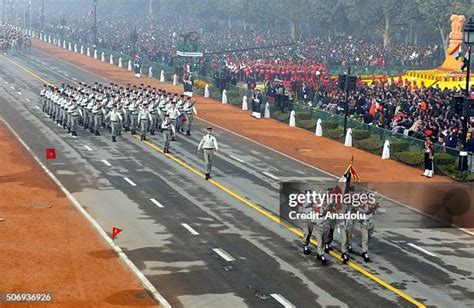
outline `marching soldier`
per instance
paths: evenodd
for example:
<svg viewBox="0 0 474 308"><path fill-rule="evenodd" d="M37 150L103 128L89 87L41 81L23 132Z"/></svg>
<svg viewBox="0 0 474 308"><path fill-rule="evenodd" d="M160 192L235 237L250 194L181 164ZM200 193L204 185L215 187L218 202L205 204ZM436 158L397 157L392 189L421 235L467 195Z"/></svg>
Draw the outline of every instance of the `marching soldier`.
<svg viewBox="0 0 474 308"><path fill-rule="evenodd" d="M372 204L367 202L357 207L355 207L359 213L364 214L363 218L359 219L361 235L362 238L361 241L362 250L361 255L364 259L364 262L371 262L369 255L369 249L368 245L374 231L374 215L379 205L378 203Z"/></svg>
<svg viewBox="0 0 474 308"><path fill-rule="evenodd" d="M140 108L140 109L138 117L138 123L140 127L141 133L141 141L147 140L146 139L146 134L148 129L149 121L151 121L151 116L149 113L147 104L143 104Z"/></svg>
<svg viewBox="0 0 474 308"><path fill-rule="evenodd" d="M306 256L312 253L312 252L309 246L313 232L315 233L316 240L318 244L317 249L317 259L321 261L322 265L326 265L327 261L325 257L324 243L323 240L325 232L327 228L327 220L325 216L327 212L327 207L322 205L315 208L314 204L308 201L307 200L303 206L303 211L307 213L313 211L317 214L317 217L311 221L307 221L307 227L304 238L303 243L303 252Z"/></svg>
<svg viewBox="0 0 474 308"><path fill-rule="evenodd" d="M138 123L138 112L136 106L136 101L132 101L129 105L128 112L129 110L130 122L130 132L132 135L136 134L136 131Z"/></svg>
<svg viewBox="0 0 474 308"><path fill-rule="evenodd" d="M151 102L149 105L148 110L150 117L150 121L149 130L151 135L155 135L155 130L157 126L158 117L157 104L155 99L154 97L151 101Z"/></svg>
<svg viewBox="0 0 474 308"><path fill-rule="evenodd" d="M214 151L218 152L218 144L216 138L212 134L212 127L208 127L207 130L207 134L203 136L198 146L198 152L202 149L204 153L205 167L205 180L207 180L211 178L211 174L213 155L214 157Z"/></svg>
<svg viewBox="0 0 474 308"><path fill-rule="evenodd" d="M161 124L161 128L163 133L164 145L164 153L170 153L169 151L169 147L172 134L174 130L175 129L173 124L170 120L168 114L164 114L164 119Z"/></svg>
<svg viewBox="0 0 474 308"><path fill-rule="evenodd" d="M99 136L100 135L99 131L102 125L102 109L101 102L98 100L92 110L93 117L94 121L94 132L95 136Z"/></svg>
<svg viewBox="0 0 474 308"><path fill-rule="evenodd" d="M42 110L43 112L47 112L47 105L48 99L47 101L46 95L47 89L48 89L46 84L44 84L43 87L40 92L40 96L42 103Z"/></svg>
<svg viewBox="0 0 474 308"><path fill-rule="evenodd" d="M69 129L72 135L73 136L77 136L77 126L80 114L80 111L79 113L77 102L74 100L68 109L67 112L69 119Z"/></svg>
<svg viewBox="0 0 474 308"><path fill-rule="evenodd" d="M110 112L106 115L106 119L110 120L112 138L112 142L116 142L116 138L119 132L120 126L121 120L122 122L122 117L116 106L114 106L111 112Z"/></svg>
<svg viewBox="0 0 474 308"><path fill-rule="evenodd" d="M352 235L354 227L354 220L352 219L343 219L343 220L339 225L339 229L341 237L341 257L343 261L343 263L347 263L349 261L349 257L348 253L352 253L352 247L351 243L352 239ZM349 213L352 211L352 207L350 205L348 206L344 206L342 213Z"/></svg>
<svg viewBox="0 0 474 308"><path fill-rule="evenodd" d="M197 115L197 111L194 105L197 102L191 103L190 97L188 96L185 103L184 102L183 111L184 112L186 119L186 135L189 136L191 135L191 131L193 119L194 115Z"/></svg>
<svg viewBox="0 0 474 308"><path fill-rule="evenodd" d="M92 110L93 110L95 103L94 94L90 93L88 103L85 109L85 113L84 128L87 129L89 128L90 132L93 133L94 121Z"/></svg>
<svg viewBox="0 0 474 308"><path fill-rule="evenodd" d="M174 127L174 128L171 141L175 141L176 131L176 125L178 118L181 114L177 107L176 108L176 103L177 102L173 101L171 102L171 106L167 111L168 116Z"/></svg>

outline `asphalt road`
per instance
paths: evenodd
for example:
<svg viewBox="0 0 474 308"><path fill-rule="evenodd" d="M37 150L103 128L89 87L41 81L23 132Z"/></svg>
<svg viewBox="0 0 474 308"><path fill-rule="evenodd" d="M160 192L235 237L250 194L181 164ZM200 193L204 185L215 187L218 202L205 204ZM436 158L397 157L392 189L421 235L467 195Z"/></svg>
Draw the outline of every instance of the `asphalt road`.
<svg viewBox="0 0 474 308"><path fill-rule="evenodd" d="M177 162L128 134L119 137L117 143L112 143L109 132L104 131L99 138L81 129L74 139L42 113L38 94L42 84L38 77L55 83L110 82L37 50L8 57L0 56L0 114L40 158L44 158L45 147L57 148L58 159L53 162L44 160L48 167L107 232L114 226L124 229L117 241L127 255L173 306L199 307L222 306L280 307L293 305L298 307L339 306L414 306L409 301L376 280L380 279L423 305L469 307L474 306L474 249L471 236L455 228L448 228L400 204L383 199L385 212L377 216L375 237L371 243L372 262L366 264L354 253L355 268L342 264L335 258L329 256L330 266L322 267L314 256L303 256L300 238L267 216L279 217L279 182L291 180L314 181L323 189L336 185L334 177L232 133L216 128L215 133L221 148L214 161L214 183L204 181L194 170L203 171L203 158L197 155L197 144L209 124L196 120L192 137L179 136L172 144L171 151ZM148 138L158 147L162 147L161 135ZM249 202L264 210L267 215L249 206ZM16 63L37 75L32 75ZM361 251L357 243L354 250Z"/></svg>

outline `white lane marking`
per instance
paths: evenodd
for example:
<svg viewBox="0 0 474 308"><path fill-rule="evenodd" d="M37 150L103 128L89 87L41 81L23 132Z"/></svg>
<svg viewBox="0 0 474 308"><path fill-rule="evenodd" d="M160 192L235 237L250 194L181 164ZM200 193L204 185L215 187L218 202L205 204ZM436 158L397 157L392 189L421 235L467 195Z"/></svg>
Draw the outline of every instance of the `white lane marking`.
<svg viewBox="0 0 474 308"><path fill-rule="evenodd" d="M408 245L417 250L431 256L436 257L436 255L428 251L427 250L416 245L411 243L408 243Z"/></svg>
<svg viewBox="0 0 474 308"><path fill-rule="evenodd" d="M79 80L77 78L73 77L71 78L75 81Z"/></svg>
<svg viewBox="0 0 474 308"><path fill-rule="evenodd" d="M181 223L182 226L186 229L193 235L199 235L199 233L190 226L189 225L185 223Z"/></svg>
<svg viewBox="0 0 474 308"><path fill-rule="evenodd" d="M15 90L15 87L13 86L11 86L11 89Z"/></svg>
<svg viewBox="0 0 474 308"><path fill-rule="evenodd" d="M31 99L30 98L26 98L27 101L31 101Z"/></svg>
<svg viewBox="0 0 474 308"><path fill-rule="evenodd" d="M106 165L110 167L113 166L106 160L102 160L102 162Z"/></svg>
<svg viewBox="0 0 474 308"><path fill-rule="evenodd" d="M3 82L6 84L8 84L8 82L6 81Z"/></svg>
<svg viewBox="0 0 474 308"><path fill-rule="evenodd" d="M244 163L244 161L237 157L232 155L230 155L228 156L235 160L241 163Z"/></svg>
<svg viewBox="0 0 474 308"><path fill-rule="evenodd" d="M286 299L286 298L279 294L273 293L275 294L271 294L272 297L286 308L295 308L296 306L294 305Z"/></svg>
<svg viewBox="0 0 474 308"><path fill-rule="evenodd" d="M92 151L92 148L88 147L90 146L84 145L84 148L89 151Z"/></svg>
<svg viewBox="0 0 474 308"><path fill-rule="evenodd" d="M212 250L226 261L229 262L235 261L235 259L230 255L222 249L220 248L215 248Z"/></svg>
<svg viewBox="0 0 474 308"><path fill-rule="evenodd" d="M135 187L136 186L137 186L135 183L128 178L126 177L124 177L124 180L128 182L130 185Z"/></svg>
<svg viewBox="0 0 474 308"><path fill-rule="evenodd" d="M35 108L39 110L40 109L39 106L35 106Z"/></svg>
<svg viewBox="0 0 474 308"><path fill-rule="evenodd" d="M27 144L23 140L3 118L0 118L6 125L24 147L47 174L64 193L77 209L95 228L104 239L115 251L120 259L122 259L129 268L138 278L148 290L152 294L153 298L159 302L162 307L171 308L171 306L146 277L127 256L118 245L115 244L115 243L98 223L84 208L79 202L65 187L59 180L40 160Z"/></svg>
<svg viewBox="0 0 474 308"><path fill-rule="evenodd" d="M21 95L23 94L19 91L17 91L17 94Z"/></svg>
<svg viewBox="0 0 474 308"><path fill-rule="evenodd" d="M267 172L262 172L263 174L267 176L276 180L279 180L279 178L272 174Z"/></svg>
<svg viewBox="0 0 474 308"><path fill-rule="evenodd" d="M152 198L149 200L157 206L161 208L165 208L164 207L160 202L153 198Z"/></svg>

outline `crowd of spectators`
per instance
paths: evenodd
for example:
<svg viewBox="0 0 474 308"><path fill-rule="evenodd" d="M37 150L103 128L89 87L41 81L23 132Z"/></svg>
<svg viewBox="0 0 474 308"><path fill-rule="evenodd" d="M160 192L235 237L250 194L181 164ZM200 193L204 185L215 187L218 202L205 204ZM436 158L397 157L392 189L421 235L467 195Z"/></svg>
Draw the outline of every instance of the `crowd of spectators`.
<svg viewBox="0 0 474 308"><path fill-rule="evenodd" d="M98 21L97 42L98 47L107 48L128 54L138 54L151 60L171 66L175 66L176 54L176 47L183 33L196 32L204 44L206 53L219 52L215 54L209 54L202 63L212 68L225 69L232 73L240 73L239 79L257 78L261 82L271 75L276 78L293 80L296 74L311 75L316 78L315 72L325 73L322 68L331 65L376 66L394 66L435 65L442 53L437 45L426 46L412 45L395 45L384 48L382 42L378 42L350 37L334 37L330 39L317 37L303 33L299 39L294 41L289 32L273 29L264 29L250 25L235 25L229 29L224 21L187 19L176 16L156 17L152 18L134 14L124 16L122 12L110 12L106 15L99 15ZM55 15L46 17L45 32L59 33L68 39L90 45L94 44L91 17L83 13L68 12L68 18ZM265 46L281 46L272 48L251 49Z"/></svg>
<svg viewBox="0 0 474 308"><path fill-rule="evenodd" d="M106 17L100 16L98 20L97 43L98 47L110 49L130 55L137 54L152 61L175 67L177 46L183 33L196 32L205 46L205 53L211 53L198 63L214 70L215 78L224 75L234 84L243 80L252 88L258 82L265 82L268 95L280 97L283 90L290 95L290 99L317 102L320 107L336 113L342 112L343 91L337 90L334 80L327 75L327 68L332 65L377 66L408 66L421 65L436 66L442 57L442 52L437 45L426 46L414 45L395 45L384 48L382 43L351 37L335 37L328 39L303 34L299 40L293 41L289 33L273 29L263 29L247 25L234 25L230 30L222 20L190 20L174 16L151 18L138 15L127 16L111 12ZM369 85L361 84L349 96L350 113L365 123L421 139L429 135L438 143L455 149L458 144L458 135L462 127L460 119L451 108L452 97L462 93L457 89L424 88L426 86L399 82L380 82ZM94 37L89 16L79 15L68 15L67 21L64 17L48 16L45 31L49 33L58 33L68 39L90 45L94 45ZM257 49L253 47L284 45L279 47Z"/></svg>
<svg viewBox="0 0 474 308"><path fill-rule="evenodd" d="M431 137L434 142L452 149L459 148L462 142L462 120L459 113L455 111L454 96L463 96L463 89L442 89L438 86L428 88L423 84L399 80L390 82L386 80L385 82L359 83L355 91L350 91L348 97L349 115L367 124L390 130L394 133L402 134L423 140L427 136ZM340 115L344 112L345 92L339 89L333 84L328 84L317 91L315 101L319 107ZM468 143L469 151L474 152L474 121L468 124ZM474 92L474 86L471 91Z"/></svg>

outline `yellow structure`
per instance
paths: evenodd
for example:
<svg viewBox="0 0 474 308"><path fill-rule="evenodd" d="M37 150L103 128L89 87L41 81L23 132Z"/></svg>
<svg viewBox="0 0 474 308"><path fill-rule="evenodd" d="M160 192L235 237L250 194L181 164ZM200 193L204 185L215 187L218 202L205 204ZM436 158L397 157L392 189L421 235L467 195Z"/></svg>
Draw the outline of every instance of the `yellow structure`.
<svg viewBox="0 0 474 308"><path fill-rule="evenodd" d="M446 58L443 64L438 68L427 70L415 70L407 71L403 79L418 80L422 80L428 85L435 82L448 84L452 86L456 85L457 86L465 87L464 83L466 79L466 74L461 71L462 59L456 60L453 56L449 55L459 44L462 44L463 34L463 29L465 18L463 15L452 15L450 19L451 23L451 31L449 37L449 45L446 51ZM472 81L472 74L471 79Z"/></svg>

